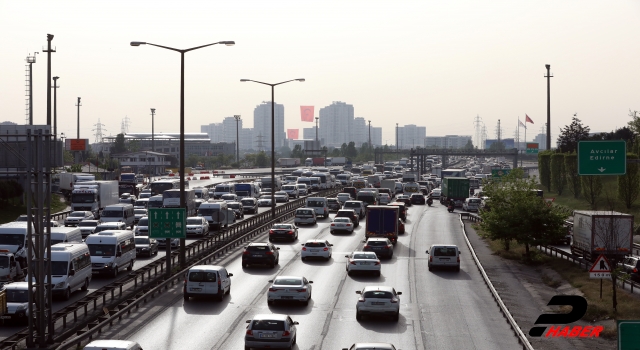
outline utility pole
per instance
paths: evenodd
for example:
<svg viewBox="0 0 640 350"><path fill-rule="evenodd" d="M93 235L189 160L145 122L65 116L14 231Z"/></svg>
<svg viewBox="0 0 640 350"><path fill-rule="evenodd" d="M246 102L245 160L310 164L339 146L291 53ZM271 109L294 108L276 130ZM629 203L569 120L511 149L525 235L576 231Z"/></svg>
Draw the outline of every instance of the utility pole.
<svg viewBox="0 0 640 350"><path fill-rule="evenodd" d="M53 129L54 143L55 155L56 164L58 164L57 162L58 158L57 145L58 138L57 137L57 88L60 86L57 86L57 80L60 78L57 76L55 76L51 79L53 79L53 85L52 87L54 90L53 118Z"/></svg>
<svg viewBox="0 0 640 350"><path fill-rule="evenodd" d="M152 152L155 152L155 147L154 136L155 138L154 124L155 108L150 108L151 112L152 120L152 142L151 149L152 147ZM152 176L149 177L149 181L150 183L154 175L155 176L157 171L156 166L157 155L154 155L154 163L153 172ZM148 160L148 155L147 158Z"/></svg>
<svg viewBox="0 0 640 350"><path fill-rule="evenodd" d="M32 64L36 62L36 59L35 54L39 54L35 51L33 56L27 56L26 61L29 65L28 82L29 88L28 93L29 97L28 108L28 123L29 125L33 125L33 103L32 72Z"/></svg>
<svg viewBox="0 0 640 350"><path fill-rule="evenodd" d="M396 149L397 151L399 146L398 131L399 129L398 128L399 124L397 122L396 125Z"/></svg>
<svg viewBox="0 0 640 350"><path fill-rule="evenodd" d="M316 146L319 150L318 135L318 123L319 117L315 117L316 123Z"/></svg>
<svg viewBox="0 0 640 350"><path fill-rule="evenodd" d="M547 150L551 150L551 135L550 126L551 128L550 121L550 78L553 77L550 73L550 66L551 65L547 64L545 65L547 72L545 78L547 78L547 121L546 125L547 127L546 144Z"/></svg>
<svg viewBox="0 0 640 350"><path fill-rule="evenodd" d="M51 79L51 53L56 51L51 48L51 42L55 36L51 34L47 34L48 48L42 51L47 53L47 86L49 86ZM51 121L51 90L49 87L47 90L47 125L50 126L52 125Z"/></svg>
<svg viewBox="0 0 640 350"><path fill-rule="evenodd" d="M372 121L368 120L369 126L369 136L368 138L369 142L369 146L370 150L372 148L371 139L371 122Z"/></svg>
<svg viewBox="0 0 640 350"><path fill-rule="evenodd" d="M241 119L241 115L234 115L236 122L236 163L238 163L238 168L239 166L239 122Z"/></svg>
<svg viewBox="0 0 640 350"><path fill-rule="evenodd" d="M77 100L77 104L74 106L77 106L77 139L80 139L80 113L81 101L81 97L78 97Z"/></svg>

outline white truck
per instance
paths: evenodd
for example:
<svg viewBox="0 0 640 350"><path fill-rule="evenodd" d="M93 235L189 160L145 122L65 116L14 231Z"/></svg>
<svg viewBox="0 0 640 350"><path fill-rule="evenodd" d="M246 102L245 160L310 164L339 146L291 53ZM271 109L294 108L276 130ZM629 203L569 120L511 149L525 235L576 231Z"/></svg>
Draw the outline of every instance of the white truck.
<svg viewBox="0 0 640 350"><path fill-rule="evenodd" d="M600 254L614 254L622 256L631 254L633 245L633 230L634 218L632 215L610 211L574 211L573 224L573 236L571 240L571 250L572 254L580 255L591 261L595 261Z"/></svg>
<svg viewBox="0 0 640 350"><path fill-rule="evenodd" d="M372 185L372 186L376 188L380 188L381 184L381 176L377 175L369 175L367 178L368 183Z"/></svg>
<svg viewBox="0 0 640 350"><path fill-rule="evenodd" d="M221 201L216 202L210 202L201 204L197 211L197 216L204 217L209 224L210 229L214 228L219 228L223 226L227 226L236 222L236 216L234 210L228 207L227 202Z"/></svg>
<svg viewBox="0 0 640 350"><path fill-rule="evenodd" d="M345 157L332 157L332 166L343 166L346 164L347 160L347 158Z"/></svg>
<svg viewBox="0 0 640 350"><path fill-rule="evenodd" d="M293 167L300 166L300 159L298 158L279 158L277 161L278 165L281 167Z"/></svg>
<svg viewBox="0 0 640 350"><path fill-rule="evenodd" d="M403 183L410 182L414 182L418 181L418 174L417 172L407 171L402 175L402 181Z"/></svg>
<svg viewBox="0 0 640 350"><path fill-rule="evenodd" d="M77 184L71 194L71 209L74 211L92 211L97 219L98 218L102 209L109 205L118 204L119 202L119 186L118 181L112 180L108 180L106 181L95 181L82 183Z"/></svg>
<svg viewBox="0 0 640 350"><path fill-rule="evenodd" d="M90 182L95 181L95 176L91 174L83 173L72 173L68 172L66 173L60 173L59 175L60 181L59 185L60 187L60 191L65 197L69 196L77 183L86 182Z"/></svg>
<svg viewBox="0 0 640 350"><path fill-rule="evenodd" d="M385 188L389 189L393 197L394 196L396 195L396 184L395 186L396 180L381 180L381 183L380 188Z"/></svg>

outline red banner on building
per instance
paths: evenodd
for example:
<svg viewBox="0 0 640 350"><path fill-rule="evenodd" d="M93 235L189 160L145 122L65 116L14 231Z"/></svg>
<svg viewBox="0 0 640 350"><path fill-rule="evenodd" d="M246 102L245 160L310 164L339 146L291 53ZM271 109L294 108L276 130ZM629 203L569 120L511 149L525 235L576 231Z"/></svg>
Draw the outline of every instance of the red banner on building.
<svg viewBox="0 0 640 350"><path fill-rule="evenodd" d="M287 138L290 139L298 139L299 135L299 129L287 129Z"/></svg>
<svg viewBox="0 0 640 350"><path fill-rule="evenodd" d="M302 106L300 107L301 111L301 121L312 122L314 121L314 106Z"/></svg>

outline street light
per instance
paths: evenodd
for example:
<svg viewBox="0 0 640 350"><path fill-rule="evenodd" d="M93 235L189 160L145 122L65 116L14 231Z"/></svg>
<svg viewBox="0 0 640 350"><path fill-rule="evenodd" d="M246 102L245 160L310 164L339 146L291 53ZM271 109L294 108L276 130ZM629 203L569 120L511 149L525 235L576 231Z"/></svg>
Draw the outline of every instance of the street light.
<svg viewBox="0 0 640 350"><path fill-rule="evenodd" d="M272 97L271 102L272 102L271 111L271 215L272 219L275 219L275 209L276 205L275 200L275 128L274 99L274 88L275 86L294 81L304 82L306 80L303 78L299 78L273 84L247 79L240 79L240 82L253 82L265 85L271 86Z"/></svg>
<svg viewBox="0 0 640 350"><path fill-rule="evenodd" d="M236 121L236 127L237 131L236 140L236 162L238 165L239 168L239 122L241 119L241 115L234 115L234 117Z"/></svg>
<svg viewBox="0 0 640 350"><path fill-rule="evenodd" d="M151 149L152 147L152 152L155 152L154 133L155 135L154 128L154 124L155 108L150 108L151 112L152 120L152 142ZM155 176L156 170L156 168L154 164L153 172L152 176ZM147 170L151 170L149 168L149 166Z"/></svg>
<svg viewBox="0 0 640 350"><path fill-rule="evenodd" d="M186 208L185 197L185 180L184 176L185 172L185 158L184 135L184 54L187 52L213 45L219 44L223 44L227 46L231 46L235 45L235 41L221 41L209 44L186 49L178 49L146 42L137 41L130 42L131 46L149 45L174 51L179 52L181 56L181 70L180 93L180 146L179 144L180 166L179 172L180 176L180 208ZM180 238L180 262L181 268L185 268L185 238ZM169 276L171 272L170 265L171 260L170 247L170 242L167 242L167 273Z"/></svg>

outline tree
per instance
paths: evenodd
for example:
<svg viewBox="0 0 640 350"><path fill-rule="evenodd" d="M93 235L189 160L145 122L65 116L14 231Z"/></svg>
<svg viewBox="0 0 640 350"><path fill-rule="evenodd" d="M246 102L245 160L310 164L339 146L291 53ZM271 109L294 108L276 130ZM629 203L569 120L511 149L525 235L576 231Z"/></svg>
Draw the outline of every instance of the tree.
<svg viewBox="0 0 640 350"><path fill-rule="evenodd" d="M289 147L285 145L280 148L278 152L279 152L281 157L285 158L289 158L291 155L292 151Z"/></svg>
<svg viewBox="0 0 640 350"><path fill-rule="evenodd" d="M347 149L348 145L345 143L344 142L341 146L340 150L341 154L341 156L347 157Z"/></svg>
<svg viewBox="0 0 640 350"><path fill-rule="evenodd" d="M581 186L580 177L578 174L577 163L577 156L575 152L570 154L565 154L564 156L566 181L567 181L569 191L574 195L574 198L578 198L580 195Z"/></svg>
<svg viewBox="0 0 640 350"><path fill-rule="evenodd" d="M640 111L631 111L631 108L629 111L629 115L632 119L632 120L628 122L629 128L636 134L640 134Z"/></svg>
<svg viewBox="0 0 640 350"><path fill-rule="evenodd" d="M566 173L564 165L564 154L556 153L551 155L550 162L551 176L552 184L558 195L562 195L564 189L566 184Z"/></svg>
<svg viewBox="0 0 640 350"><path fill-rule="evenodd" d="M300 144L297 145L296 144L291 152L291 157L294 158L301 158L301 159L305 157L304 153Z"/></svg>
<svg viewBox="0 0 640 350"><path fill-rule="evenodd" d="M574 115L572 119L572 123L564 127L559 136L557 141L558 147L558 151L562 153L567 153L576 152L578 143L580 141L589 139L589 135L590 129L588 126L583 126L581 120Z"/></svg>
<svg viewBox="0 0 640 350"><path fill-rule="evenodd" d="M338 157L342 154L341 153L340 149L336 148L334 148L331 153L332 156L334 157Z"/></svg>
<svg viewBox="0 0 640 350"><path fill-rule="evenodd" d="M265 167L269 164L269 160L265 152L263 150L256 155L256 160L255 162L257 167Z"/></svg>
<svg viewBox="0 0 640 350"><path fill-rule="evenodd" d="M538 164L540 179L540 183L547 188L548 191L551 191L551 168L550 164L552 151L543 151L538 154Z"/></svg>
<svg viewBox="0 0 640 350"><path fill-rule="evenodd" d="M358 152L355 145L355 142L352 141L348 144L346 152L346 157L352 158L354 159L358 156Z"/></svg>
<svg viewBox="0 0 640 350"><path fill-rule="evenodd" d="M127 148L125 144L125 141L124 134L120 133L122 134L117 134L116 139L112 148L111 153L117 154L119 153L123 153L127 152Z"/></svg>
<svg viewBox="0 0 640 350"><path fill-rule="evenodd" d="M581 189L585 200L589 203L592 210L596 209L600 194L601 194L603 187L600 176L586 175L588 176L581 176Z"/></svg>
<svg viewBox="0 0 640 350"><path fill-rule="evenodd" d="M131 140L130 142L129 140L128 150L131 152L136 152L140 150L141 149L140 142L137 140Z"/></svg>
<svg viewBox="0 0 640 350"><path fill-rule="evenodd" d="M464 149L470 150L474 149L473 143L472 142L470 138L464 147Z"/></svg>
<svg viewBox="0 0 640 350"><path fill-rule="evenodd" d="M627 165L626 174L617 177L618 187L618 198L623 201L627 209L630 209L632 204L635 202L640 194L640 175L639 168L637 163L628 163ZM627 159L638 159L638 155L631 153L627 153Z"/></svg>
<svg viewBox="0 0 640 350"><path fill-rule="evenodd" d="M498 239L502 241L505 251L509 249L510 242L514 240L525 245L525 257L530 260L530 249L531 245L550 244L564 237L566 231L563 227L565 216L557 207L549 206L537 193L537 181L535 177L529 178L524 178L524 171L520 169L514 169L499 181L491 182L482 189L485 195L491 198L491 211L481 211L483 220L481 226L491 239Z"/></svg>

